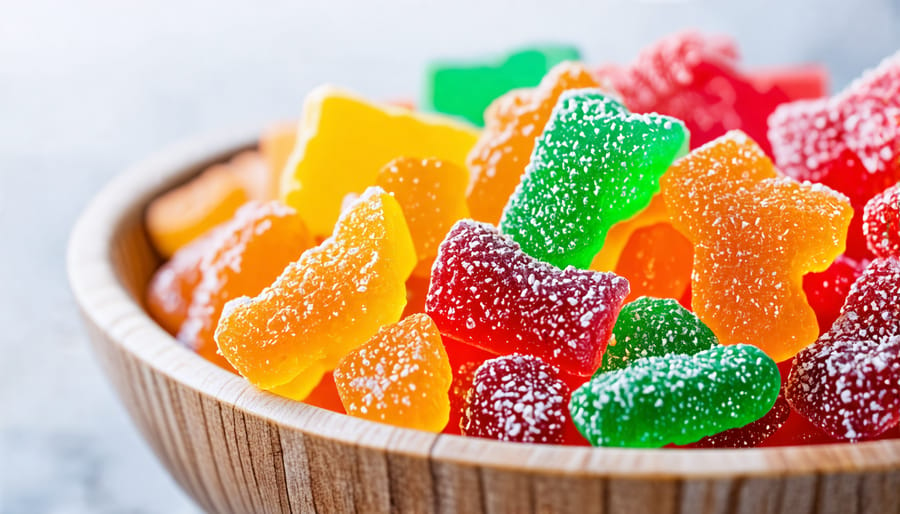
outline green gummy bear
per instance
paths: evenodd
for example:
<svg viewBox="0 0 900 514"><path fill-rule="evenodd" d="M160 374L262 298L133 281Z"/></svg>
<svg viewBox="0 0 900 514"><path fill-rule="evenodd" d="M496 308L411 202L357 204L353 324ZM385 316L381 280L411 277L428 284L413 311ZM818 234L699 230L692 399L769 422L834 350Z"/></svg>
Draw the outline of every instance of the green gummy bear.
<svg viewBox="0 0 900 514"><path fill-rule="evenodd" d="M691 355L718 345L718 341L711 329L707 326L693 313L683 307L676 300L646 297L642 297L622 307L613 330L615 344L610 343L604 354L602 364L594 376L626 367L636 359L673 354L682 354Z"/></svg>
<svg viewBox="0 0 900 514"><path fill-rule="evenodd" d="M671 355L638 359L625 368L598 375L573 392L569 406L574 424L593 446L637 447L661 447L670 443L681 445L695 442L704 436L743 426L762 417L772 408L780 390L780 376L776 363L761 350L753 346L740 344L729 346L717 346L692 355Z"/></svg>
<svg viewBox="0 0 900 514"><path fill-rule="evenodd" d="M542 134L538 139L521 181L506 206L498 228L519 244L526 253L562 268L568 265L586 269L605 241L607 232L615 223L629 219L648 206L653 195L659 191L659 180L674 160L688 152L689 132L680 120L657 114L631 114L620 102L594 89L568 90L561 96Z"/></svg>
<svg viewBox="0 0 900 514"><path fill-rule="evenodd" d="M427 72L425 92L422 102L423 110L442 113L462 118L479 127L484 126L484 112L494 100L513 89L537 86L546 73L558 63L569 60L580 60L580 51L573 46L565 45L544 45L524 48L514 51L499 61L483 62L459 62L441 61L430 63Z"/></svg>

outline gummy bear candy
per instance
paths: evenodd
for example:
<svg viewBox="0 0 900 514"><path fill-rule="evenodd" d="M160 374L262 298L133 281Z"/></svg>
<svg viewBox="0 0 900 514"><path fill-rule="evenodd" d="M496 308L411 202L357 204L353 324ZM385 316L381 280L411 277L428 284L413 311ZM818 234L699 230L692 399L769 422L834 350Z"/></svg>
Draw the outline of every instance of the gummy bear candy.
<svg viewBox="0 0 900 514"><path fill-rule="evenodd" d="M866 205L863 218L864 222L863 228L869 250L877 257L886 257L893 256L900 257L900 183L872 198Z"/></svg>
<svg viewBox="0 0 900 514"><path fill-rule="evenodd" d="M603 356L603 363L594 376L626 367L637 359L654 356L663 356L671 354L684 354L691 355L718 345L718 341L712 331L695 315L671 299L665 299L642 297L624 306L620 312L613 330L615 345L611 342Z"/></svg>
<svg viewBox="0 0 900 514"><path fill-rule="evenodd" d="M689 240L668 223L660 223L652 226L642 228L634 232L623 249L615 269L615 273L627 279L631 286L631 292L628 299L633 299L643 296L678 298L682 297L690 284L693 262L693 246Z"/></svg>
<svg viewBox="0 0 900 514"><path fill-rule="evenodd" d="M467 160L472 176L468 194L468 203L472 217L476 220L493 224L498 223L505 205L518 184L535 144L535 138L539 136L550 117L552 111L562 93L568 89L601 87L582 64L567 62L555 66L543 79L537 88L512 91L496 100L485 113L486 126Z"/></svg>
<svg viewBox="0 0 900 514"><path fill-rule="evenodd" d="M617 315L628 292L628 282L613 274L567 268L562 270L528 256L512 241L498 233L494 227L468 219L456 223L440 246L426 303L426 310L443 334L497 354L522 353L536 356L566 372L588 377L599 365Z"/></svg>
<svg viewBox="0 0 900 514"><path fill-rule="evenodd" d="M434 432L440 432L447 423L450 409L448 394L452 377L450 365L437 328L426 314L415 314L396 323L383 327L366 343L344 356L334 371L334 379L346 412L353 416L398 426Z"/></svg>
<svg viewBox="0 0 900 514"><path fill-rule="evenodd" d="M854 284L834 325L813 344L796 355L786 389L786 396L792 407L830 435L843 440L859 440L873 438L900 422L900 385L896 379L900 374L900 296L900 259L875 259Z"/></svg>
<svg viewBox="0 0 900 514"><path fill-rule="evenodd" d="M249 151L236 155L229 163L213 165L191 181L167 192L153 200L148 207L145 216L145 224L152 243L159 253L166 258L170 257L180 248L232 217L239 207L249 200L269 200L268 180L270 172L259 153Z"/></svg>
<svg viewBox="0 0 900 514"><path fill-rule="evenodd" d="M379 170L397 156L434 157L462 166L478 135L475 129L443 117L427 115L388 105L375 104L332 87L324 86L313 90L306 98L303 109L304 114L298 130L298 138L294 151L282 177L280 192L282 199L301 214L314 236L328 235L340 213L343 198L349 193L357 193L374 183Z"/></svg>
<svg viewBox="0 0 900 514"><path fill-rule="evenodd" d="M281 123L267 128L260 137L259 150L265 160L272 178L270 186L272 198L277 198L280 178L284 171L297 140L297 122L291 123Z"/></svg>
<svg viewBox="0 0 900 514"><path fill-rule="evenodd" d="M842 251L852 211L846 197L823 186L796 182L781 176L759 147L741 132L730 132L676 162L662 179L662 190L675 226L693 242L695 251L691 302L694 310L724 345L752 341L777 361L786 360L818 337L818 322L801 288L804 273L825 270Z"/></svg>
<svg viewBox="0 0 900 514"><path fill-rule="evenodd" d="M233 218L218 228L219 234L200 263L200 279L192 295L186 318L177 335L178 340L205 358L227 369L232 368L219 353L213 336L224 305L230 300L240 296L257 294L279 276L287 265L298 258L304 250L312 246L312 241L303 222L293 209L286 207L275 201L265 203L251 202L240 208Z"/></svg>
<svg viewBox="0 0 900 514"><path fill-rule="evenodd" d="M577 48L566 45L545 45L518 49L498 60L482 62L463 62L441 61L430 63L427 70L425 94L422 102L424 110L458 116L477 126L484 125L484 112L492 101L511 90L536 86L552 67L564 61L575 61L581 58Z"/></svg>
<svg viewBox="0 0 900 514"><path fill-rule="evenodd" d="M703 437L691 446L698 448L750 448L759 446L775 434L786 422L790 413L790 407L783 395L779 394L774 404L767 414L755 421L743 426L726 430L716 434Z"/></svg>
<svg viewBox="0 0 900 514"><path fill-rule="evenodd" d="M469 177L466 169L455 164L435 159L408 158L402 157L392 161L379 171L375 184L394 196L399 202L412 235L419 263L412 273L419 276L428 276L439 245L444 236L456 221L469 216L465 193Z"/></svg>
<svg viewBox="0 0 900 514"><path fill-rule="evenodd" d="M709 36L694 32L684 32L667 37L642 51L634 64L623 69L608 67L598 71L599 78L609 81L622 96L623 102L631 111L641 113L659 113L681 119L691 134L691 147L698 147L731 130L740 129L762 143L764 151L769 152L766 138L767 118L778 105L789 100L785 92L771 86L762 88L750 78L737 69L738 53L734 40L721 36Z"/></svg>
<svg viewBox="0 0 900 514"><path fill-rule="evenodd" d="M338 220L333 235L318 246L304 252L297 261L291 263L273 283L254 298L239 297L226 304L215 333L215 339L221 352L240 374L258 387L302 400L319 381L323 373L334 367L343 355L368 341L381 326L398 320L406 302L405 282L416 262L413 244L401 210L396 200L378 187L368 189Z"/></svg>
<svg viewBox="0 0 900 514"><path fill-rule="evenodd" d="M688 134L680 121L665 116L629 114L621 104L597 90L574 90L563 93L543 133L536 141L534 151L520 183L508 201L498 228L522 246L523 251L541 260L560 267L568 265L586 269L603 245L607 232L615 223L628 219L644 209L659 190L659 180L676 157L687 149Z"/></svg>
<svg viewBox="0 0 900 514"><path fill-rule="evenodd" d="M149 283L146 295L147 310L158 324L173 336L177 333L187 316L194 290L201 279L200 264L214 242L217 232L215 228L180 248L155 272Z"/></svg>
<svg viewBox="0 0 900 514"><path fill-rule="evenodd" d="M570 392L567 386L557 375L557 370L537 357L526 355L512 354L487 361L478 368L466 398L466 406L461 423L461 430L464 435L518 442L541 443L561 443L566 420L565 411Z"/></svg>
<svg viewBox="0 0 900 514"><path fill-rule="evenodd" d="M772 407L779 393L780 379L777 366L762 350L750 345L739 344L730 346L719 345L692 355L675 354L637 359L624 368L596 375L587 383L573 392L569 407L574 423L593 446L660 447L670 443L681 445L694 442L708 435L743 426L764 416Z"/></svg>
<svg viewBox="0 0 900 514"><path fill-rule="evenodd" d="M780 106L770 117L768 136L771 142L776 162L784 173L798 179L820 182L848 196L856 212L850 231L847 250L850 256L857 258L872 257L867 251L862 233L862 210L869 199L900 180L900 73L900 52L882 62L876 69L867 72L836 96L824 99L794 102Z"/></svg>
<svg viewBox="0 0 900 514"><path fill-rule="evenodd" d="M816 314L820 334L826 332L838 317L842 306L853 284L862 273L869 261L858 261L842 253L825 271L806 274L803 278L803 289L809 303Z"/></svg>

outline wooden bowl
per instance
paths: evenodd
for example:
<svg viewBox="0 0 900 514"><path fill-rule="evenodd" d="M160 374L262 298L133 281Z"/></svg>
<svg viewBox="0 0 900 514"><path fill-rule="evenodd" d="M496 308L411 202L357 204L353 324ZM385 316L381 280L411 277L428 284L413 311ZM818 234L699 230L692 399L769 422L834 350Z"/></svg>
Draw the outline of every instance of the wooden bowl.
<svg viewBox="0 0 900 514"><path fill-rule="evenodd" d="M900 441L739 450L669 450L603 449L515 444L402 429L345 416L263 392L180 346L146 314L141 304L147 282L160 260L149 246L141 218L150 199L208 166L256 143L256 132L246 131L192 140L142 162L109 184L90 204L74 228L68 251L68 275L99 360L140 431L178 483L206 510L220 512L474 512L729 513L736 512L835 513L900 512Z"/></svg>

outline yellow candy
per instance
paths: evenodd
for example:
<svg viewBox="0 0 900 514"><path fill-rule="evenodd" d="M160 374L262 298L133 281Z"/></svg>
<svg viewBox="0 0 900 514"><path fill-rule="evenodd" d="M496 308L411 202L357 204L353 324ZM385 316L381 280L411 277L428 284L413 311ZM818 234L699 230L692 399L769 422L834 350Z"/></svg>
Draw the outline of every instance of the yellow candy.
<svg viewBox="0 0 900 514"><path fill-rule="evenodd" d="M379 170L392 159L401 156L438 158L464 167L467 155L476 142L478 131L473 127L442 117L418 113L397 107L373 103L333 87L323 86L310 93L306 99L298 132L298 142L281 178L280 197L285 203L298 211L314 236L327 236L338 218L343 200L348 193L359 193L374 183Z"/></svg>

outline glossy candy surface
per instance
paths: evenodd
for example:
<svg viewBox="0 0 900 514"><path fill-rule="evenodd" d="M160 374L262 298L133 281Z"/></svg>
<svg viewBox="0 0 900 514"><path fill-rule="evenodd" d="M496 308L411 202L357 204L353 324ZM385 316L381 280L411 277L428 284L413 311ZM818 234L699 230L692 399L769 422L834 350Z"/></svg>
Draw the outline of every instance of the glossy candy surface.
<svg viewBox="0 0 900 514"><path fill-rule="evenodd" d="M296 399L303 399L318 382L325 371L332 369L346 353L368 341L382 325L398 321L406 303L405 282L416 262L413 244L401 210L396 200L378 187L367 190L339 219L332 236L319 245L305 252L268 287L254 298L242 297L231 301L225 307L215 335L220 350L231 364L254 385Z"/></svg>
<svg viewBox="0 0 900 514"><path fill-rule="evenodd" d="M777 361L785 360L815 340L819 333L816 315L802 290L803 274L826 269L842 251L852 210L846 197L823 186L797 182L781 176L756 144L741 132L730 132L676 162L662 180L662 190L675 226L694 243L694 267L692 284L692 308L725 345L752 341Z"/></svg>
<svg viewBox="0 0 900 514"><path fill-rule="evenodd" d="M896 258L874 260L854 284L838 318L832 327L813 344L799 353L795 359L786 388L787 398L793 407L818 427L838 439L857 440L873 438L900 422L900 350L900 261Z"/></svg>
<svg viewBox="0 0 900 514"><path fill-rule="evenodd" d="M514 242L498 233L494 227L469 220L457 222L440 247L426 303L426 311L434 320L443 334L497 354L523 353L536 356L566 372L584 376L592 374L599 365L617 315L628 290L627 281L613 274L567 268L562 270L528 256Z"/></svg>
<svg viewBox="0 0 900 514"><path fill-rule="evenodd" d="M282 177L280 191L282 200L299 212L315 237L328 236L340 214L342 201L348 193L359 193L374 183L379 171L390 161L399 156L439 158L462 166L478 135L473 127L442 117L417 113L398 107L370 102L347 92L323 85L306 96L296 146Z"/></svg>
<svg viewBox="0 0 900 514"><path fill-rule="evenodd" d="M619 102L597 90L571 90L562 95L543 133L536 141L534 151L520 183L509 200L500 222L500 231L519 243L527 254L560 267L570 265L586 269L603 245L608 230L617 222L629 219L646 207L659 189L659 180L674 159L686 152L689 135L680 121L665 116L630 114Z"/></svg>
<svg viewBox="0 0 900 514"><path fill-rule="evenodd" d="M349 415L404 427L434 432L440 432L447 423L450 409L448 394L452 377L450 365L437 328L426 314L415 314L396 323L384 326L367 342L344 356L334 371L334 379L342 402Z"/></svg>
<svg viewBox="0 0 900 514"><path fill-rule="evenodd" d="M563 438L566 416L565 411L570 392L565 383L558 377L556 369L536 357L514 354L485 361L476 371L466 399L466 406L461 422L461 430L464 435L518 442L543 443L560 443Z"/></svg>

